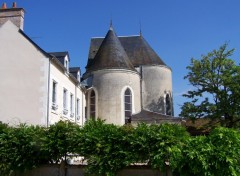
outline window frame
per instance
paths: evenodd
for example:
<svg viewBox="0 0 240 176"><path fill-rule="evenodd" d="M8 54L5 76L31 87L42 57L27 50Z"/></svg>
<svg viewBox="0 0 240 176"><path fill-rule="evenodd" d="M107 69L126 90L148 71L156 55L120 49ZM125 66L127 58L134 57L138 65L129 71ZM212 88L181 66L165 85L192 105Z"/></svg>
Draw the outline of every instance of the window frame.
<svg viewBox="0 0 240 176"><path fill-rule="evenodd" d="M95 90L91 90L90 94L89 95L89 117L93 119L97 118L96 117L96 94ZM92 111L92 107L94 107L94 111ZM94 95L91 94L95 93L94 94ZM95 115L92 115L93 114Z"/></svg>
<svg viewBox="0 0 240 176"><path fill-rule="evenodd" d="M77 98L76 103L76 114L77 120L80 120L80 100L81 99Z"/></svg>
<svg viewBox="0 0 240 176"><path fill-rule="evenodd" d="M52 80L52 94L51 98L52 106L52 110L57 110L58 109L57 100L57 85L58 83L54 80Z"/></svg>
<svg viewBox="0 0 240 176"><path fill-rule="evenodd" d="M124 92L124 116L125 124L131 123L131 119L133 111L133 102L132 104L133 97L132 92L130 88L127 88ZM130 106L127 108L126 110L126 106ZM129 113L130 115L127 114ZM128 96L128 100L127 98ZM126 94L127 93L129 94Z"/></svg>
<svg viewBox="0 0 240 176"><path fill-rule="evenodd" d="M68 98L67 99L68 96L68 90L65 88L63 88L63 114L66 115L68 114L68 102L67 104Z"/></svg>
<svg viewBox="0 0 240 176"><path fill-rule="evenodd" d="M73 117L74 115L74 96L71 92L70 94L70 117Z"/></svg>
<svg viewBox="0 0 240 176"><path fill-rule="evenodd" d="M169 93L167 93L165 97L165 114L171 116L172 114L171 101L171 97Z"/></svg>

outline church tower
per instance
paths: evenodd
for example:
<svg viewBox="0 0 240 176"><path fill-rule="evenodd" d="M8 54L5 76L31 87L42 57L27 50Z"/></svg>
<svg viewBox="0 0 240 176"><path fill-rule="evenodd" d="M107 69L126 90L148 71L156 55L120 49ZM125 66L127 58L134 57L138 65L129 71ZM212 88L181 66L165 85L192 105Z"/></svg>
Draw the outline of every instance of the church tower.
<svg viewBox="0 0 240 176"><path fill-rule="evenodd" d="M140 112L141 108L140 101L140 76L139 74L130 61L126 53L114 31L111 25L109 30L98 49L93 59L89 60L88 64L86 68L86 72L83 76L83 78L88 84L89 88L87 94L87 118L99 118L107 121L105 123L112 123L122 125L129 122L131 118L132 114Z"/></svg>
<svg viewBox="0 0 240 176"><path fill-rule="evenodd" d="M120 125L131 122L136 123L140 122L155 123L162 121L172 120L173 114L172 81L172 71L155 52L143 37L142 34L135 36L122 36L118 37L111 26L105 38L92 38L89 53L88 63L86 67L86 72L83 76L83 83L88 87L87 100L87 118L98 118L105 119L107 123L112 123Z"/></svg>

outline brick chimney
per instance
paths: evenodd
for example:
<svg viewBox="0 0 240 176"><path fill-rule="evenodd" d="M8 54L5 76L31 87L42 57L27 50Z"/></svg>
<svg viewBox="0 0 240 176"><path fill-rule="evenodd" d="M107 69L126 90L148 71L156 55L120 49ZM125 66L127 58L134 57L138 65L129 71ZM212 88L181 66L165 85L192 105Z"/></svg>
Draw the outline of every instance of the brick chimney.
<svg viewBox="0 0 240 176"><path fill-rule="evenodd" d="M9 20L19 28L22 30L23 30L24 22L24 9L22 8L17 8L17 6L16 2L13 2L12 6L11 8L7 8L7 4L5 3L3 3L1 8L0 11L0 26L5 23L5 22Z"/></svg>

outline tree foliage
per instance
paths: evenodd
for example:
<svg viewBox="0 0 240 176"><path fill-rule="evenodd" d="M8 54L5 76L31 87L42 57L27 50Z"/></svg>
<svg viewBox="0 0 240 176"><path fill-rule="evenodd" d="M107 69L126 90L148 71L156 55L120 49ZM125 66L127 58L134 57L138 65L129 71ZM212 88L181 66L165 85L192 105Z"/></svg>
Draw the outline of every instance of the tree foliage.
<svg viewBox="0 0 240 176"><path fill-rule="evenodd" d="M192 100L190 102L186 102L182 107L182 111L180 116L195 119L193 118L198 118L207 117L213 119L217 119L221 121L223 126L224 125L228 127L233 127L239 123L240 119L240 83L240 66L236 65L234 61L230 59L235 49L227 50L227 44L223 44L218 50L214 50L206 55L203 55L200 60L195 59L191 59L191 64L187 68L190 72L184 77L195 88L182 95Z"/></svg>
<svg viewBox="0 0 240 176"><path fill-rule="evenodd" d="M211 132L209 136L200 136L189 138L183 151L184 157L181 162L178 169L183 176L189 176L193 175L200 176L217 176L215 175L223 176L227 175L228 176L236 176L240 175L240 132L236 130L221 127L215 129Z"/></svg>
<svg viewBox="0 0 240 176"><path fill-rule="evenodd" d="M48 159L47 155L43 152L43 138L46 134L44 128L37 126L29 126L22 124L15 128L11 127L4 128L1 132L0 137L0 156L1 160L0 169L0 173L10 173L13 171L19 171L23 172L44 163L47 163Z"/></svg>
<svg viewBox="0 0 240 176"><path fill-rule="evenodd" d="M80 129L79 125L76 124L68 121L59 121L59 122L55 124L50 126L47 130L47 132L45 136L43 136L44 142L43 149L48 156L49 160L47 160L51 163L58 163L62 161L66 161L66 157L68 153L74 153L75 151L76 145L78 144L76 138L77 140L77 134L79 133Z"/></svg>
<svg viewBox="0 0 240 176"><path fill-rule="evenodd" d="M130 140L128 140L128 130L123 130L126 128L119 127L115 125L111 124L104 124L104 121L99 120L95 121L88 121L82 129L82 136L78 139L82 142L79 143L78 153L81 153L82 156L84 156L88 163L88 172L92 175L106 175L110 176L112 175L116 175L117 171L118 171L126 166L130 165L132 161L132 154L129 149L130 145Z"/></svg>
<svg viewBox="0 0 240 176"><path fill-rule="evenodd" d="M133 132L133 136L131 140L132 151L136 154L135 162L146 162L154 168L159 170L165 171L166 167L170 166L172 170L176 169L182 156L182 150L185 145L185 143L189 136L184 128L178 125L172 124L151 125L143 124L139 124Z"/></svg>
<svg viewBox="0 0 240 176"><path fill-rule="evenodd" d="M73 123L61 121L47 128L38 126L30 126L23 124L16 127L11 127L5 124L0 123L0 175L7 175L13 172L22 172L39 166L45 164L58 163L65 160L67 154L73 153L84 157L88 164L86 169L90 175L106 175L111 176L116 175L118 171L132 164L143 163L153 168L163 171L168 168L184 176L197 175L213 175L224 175L235 176L240 175L240 131L226 128L217 128L211 132L209 136L203 136L191 137L184 128L178 125L170 124L151 125L141 124L135 127L129 126L118 126L111 124L105 124L104 121L98 120L96 121L88 121L84 127L80 127Z"/></svg>

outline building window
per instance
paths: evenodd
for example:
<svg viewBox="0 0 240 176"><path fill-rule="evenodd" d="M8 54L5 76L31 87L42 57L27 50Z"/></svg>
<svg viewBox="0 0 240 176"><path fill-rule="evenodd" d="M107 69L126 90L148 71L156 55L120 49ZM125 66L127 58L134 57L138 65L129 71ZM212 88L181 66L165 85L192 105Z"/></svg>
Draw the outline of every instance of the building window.
<svg viewBox="0 0 240 176"><path fill-rule="evenodd" d="M63 114L66 115L67 115L68 111L67 106L67 89L64 88L63 91Z"/></svg>
<svg viewBox="0 0 240 176"><path fill-rule="evenodd" d="M96 114L95 116L96 112L96 99L95 92L96 91L92 90L90 96L90 118L95 119L95 118Z"/></svg>
<svg viewBox="0 0 240 176"><path fill-rule="evenodd" d="M73 106L74 108L73 103L73 98L74 100L73 94L70 94L70 117L73 117L74 115L74 109Z"/></svg>
<svg viewBox="0 0 240 176"><path fill-rule="evenodd" d="M77 120L80 120L80 99L77 99L76 106L76 112Z"/></svg>
<svg viewBox="0 0 240 176"><path fill-rule="evenodd" d="M77 79L80 83L80 72L78 70L77 75Z"/></svg>
<svg viewBox="0 0 240 176"><path fill-rule="evenodd" d="M58 108L57 101L57 82L53 81L52 86L52 109L55 110Z"/></svg>
<svg viewBox="0 0 240 176"><path fill-rule="evenodd" d="M127 88L124 94L124 104L125 120L125 124L130 123L131 123L132 109L132 97L131 90L128 88Z"/></svg>
<svg viewBox="0 0 240 176"><path fill-rule="evenodd" d="M67 59L65 59L64 65L67 70L68 73L69 70L69 63Z"/></svg>
<svg viewBox="0 0 240 176"><path fill-rule="evenodd" d="M166 105L166 115L171 115L172 114L171 111L171 103L169 94L166 95L166 101L165 99Z"/></svg>

